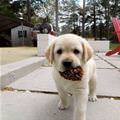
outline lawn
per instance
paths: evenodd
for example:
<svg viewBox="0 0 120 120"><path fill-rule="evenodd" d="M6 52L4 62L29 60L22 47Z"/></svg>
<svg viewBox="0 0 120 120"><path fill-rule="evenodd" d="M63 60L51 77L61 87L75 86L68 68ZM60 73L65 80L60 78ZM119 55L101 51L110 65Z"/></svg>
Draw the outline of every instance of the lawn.
<svg viewBox="0 0 120 120"><path fill-rule="evenodd" d="M119 44L120 43L110 43L110 49L112 50L116 48Z"/></svg>
<svg viewBox="0 0 120 120"><path fill-rule="evenodd" d="M37 56L37 47L4 47L0 48L0 56L1 54L0 60L0 64L6 64L19 61L25 59L32 57ZM110 43L110 49L113 49L115 48L120 44L116 43Z"/></svg>
<svg viewBox="0 0 120 120"><path fill-rule="evenodd" d="M2 47L4 48L0 48L0 56L1 54L0 60L0 64L6 64L19 61L25 59L32 57L37 56L37 47Z"/></svg>

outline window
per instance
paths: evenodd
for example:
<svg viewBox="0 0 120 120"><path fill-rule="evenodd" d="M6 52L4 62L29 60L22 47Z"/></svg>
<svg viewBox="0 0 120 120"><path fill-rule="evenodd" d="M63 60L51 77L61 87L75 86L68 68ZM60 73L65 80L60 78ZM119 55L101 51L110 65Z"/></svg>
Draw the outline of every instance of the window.
<svg viewBox="0 0 120 120"><path fill-rule="evenodd" d="M22 31L18 31L18 36L20 39L23 35L22 36Z"/></svg>
<svg viewBox="0 0 120 120"><path fill-rule="evenodd" d="M27 38L27 31L25 30L23 31L18 31L18 37L21 38L22 37Z"/></svg>
<svg viewBox="0 0 120 120"><path fill-rule="evenodd" d="M27 31L25 31L27 30L23 31L23 35L26 39L27 37Z"/></svg>

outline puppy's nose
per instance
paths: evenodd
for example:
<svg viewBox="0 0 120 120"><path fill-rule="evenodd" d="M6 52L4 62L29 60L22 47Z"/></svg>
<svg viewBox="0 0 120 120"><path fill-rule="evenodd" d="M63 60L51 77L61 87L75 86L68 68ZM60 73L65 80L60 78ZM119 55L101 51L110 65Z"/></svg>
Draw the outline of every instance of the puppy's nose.
<svg viewBox="0 0 120 120"><path fill-rule="evenodd" d="M62 61L64 62L62 63L65 68L71 68L72 66L72 60L67 61L69 60L64 60L66 61Z"/></svg>

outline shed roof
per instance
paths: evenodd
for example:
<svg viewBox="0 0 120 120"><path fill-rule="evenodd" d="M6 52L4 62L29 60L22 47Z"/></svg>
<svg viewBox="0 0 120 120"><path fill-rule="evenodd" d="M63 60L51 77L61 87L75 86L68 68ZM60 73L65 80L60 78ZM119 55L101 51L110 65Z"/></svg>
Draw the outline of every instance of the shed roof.
<svg viewBox="0 0 120 120"><path fill-rule="evenodd" d="M16 27L22 24L26 26L33 27L33 23L32 25L31 23L24 20L17 19L13 19L4 15L0 14L0 32L2 32L9 29Z"/></svg>

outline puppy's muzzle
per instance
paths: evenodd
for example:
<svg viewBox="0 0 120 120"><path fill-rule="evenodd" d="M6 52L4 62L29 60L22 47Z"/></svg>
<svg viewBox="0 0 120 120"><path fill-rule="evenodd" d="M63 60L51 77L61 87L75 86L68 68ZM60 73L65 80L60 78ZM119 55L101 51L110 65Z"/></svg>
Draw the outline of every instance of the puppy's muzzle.
<svg viewBox="0 0 120 120"><path fill-rule="evenodd" d="M73 67L73 61L71 60L64 60L62 63L65 69L69 69Z"/></svg>

